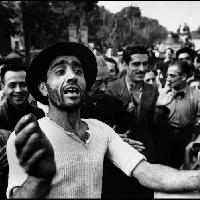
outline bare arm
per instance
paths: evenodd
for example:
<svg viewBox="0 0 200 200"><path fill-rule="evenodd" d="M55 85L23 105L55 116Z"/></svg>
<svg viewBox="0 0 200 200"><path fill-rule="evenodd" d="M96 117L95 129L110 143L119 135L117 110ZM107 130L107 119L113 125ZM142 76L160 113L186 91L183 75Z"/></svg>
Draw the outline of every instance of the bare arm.
<svg viewBox="0 0 200 200"><path fill-rule="evenodd" d="M51 187L51 181L47 181L46 179L41 179L30 176L29 175L27 179L21 187L18 187L14 188L10 196L12 198L44 198L49 194Z"/></svg>
<svg viewBox="0 0 200 200"><path fill-rule="evenodd" d="M179 192L199 190L200 188L200 171L198 170L178 170L173 168L158 164L151 164L145 161L141 161L138 165L132 172L132 176L136 178L142 185L152 189L156 191L169 192Z"/></svg>

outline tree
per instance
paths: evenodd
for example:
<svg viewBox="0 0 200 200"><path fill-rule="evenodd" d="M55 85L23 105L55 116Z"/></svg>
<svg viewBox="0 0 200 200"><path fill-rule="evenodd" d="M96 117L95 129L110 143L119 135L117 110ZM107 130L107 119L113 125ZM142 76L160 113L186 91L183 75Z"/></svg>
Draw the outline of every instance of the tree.
<svg viewBox="0 0 200 200"><path fill-rule="evenodd" d="M164 39L167 35L167 29L160 25L158 21L154 19L150 19L146 17L142 16L140 8L131 6L124 8L119 12L115 14L111 13L102 6L97 6L97 1L26 1L25 16L26 14L25 20L28 26L30 46L33 48L44 48L49 45L56 42L68 40L68 33L67 29L70 24L75 24L78 28L82 25L88 25L88 36L89 41L95 41L101 46L112 47L116 48L120 46L131 44L153 44L158 40ZM6 11L0 19L5 20L2 24L5 29L9 34L16 31L23 33L22 25L21 11L18 6L22 1L4 1L4 5L0 0L0 5L7 6L8 11ZM0 9L0 17L3 12L1 12L1 6Z"/></svg>

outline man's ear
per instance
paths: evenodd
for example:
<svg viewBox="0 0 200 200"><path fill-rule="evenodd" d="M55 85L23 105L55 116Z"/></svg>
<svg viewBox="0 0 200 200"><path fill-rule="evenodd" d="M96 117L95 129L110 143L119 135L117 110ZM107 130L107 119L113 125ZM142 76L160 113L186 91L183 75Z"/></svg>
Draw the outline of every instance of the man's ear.
<svg viewBox="0 0 200 200"><path fill-rule="evenodd" d="M187 80L187 75L185 74L182 75L182 80L185 81Z"/></svg>
<svg viewBox="0 0 200 200"><path fill-rule="evenodd" d="M4 82L1 82L0 85L1 90L3 90L5 86Z"/></svg>
<svg viewBox="0 0 200 200"><path fill-rule="evenodd" d="M43 96L47 97L48 93L47 88L45 82L40 82L38 85L39 90L42 94Z"/></svg>

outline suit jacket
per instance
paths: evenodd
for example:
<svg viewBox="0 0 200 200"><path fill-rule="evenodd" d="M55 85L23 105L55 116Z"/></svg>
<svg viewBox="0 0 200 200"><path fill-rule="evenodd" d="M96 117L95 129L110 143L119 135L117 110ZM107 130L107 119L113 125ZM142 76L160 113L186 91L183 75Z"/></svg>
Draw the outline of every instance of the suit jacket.
<svg viewBox="0 0 200 200"><path fill-rule="evenodd" d="M142 87L142 93L140 101L139 110L136 117L133 113L127 113L128 118L128 122L129 121L127 129L132 129L133 133L134 134L130 137L133 139L141 141L144 145L146 149L142 152L147 158L148 161L153 163L156 161L155 152L155 133L154 135L155 126L154 128L155 123L154 119L157 119L155 118L156 112L156 103L158 95L158 89L154 86L150 84L146 83L144 83ZM121 77L123 78L117 80L110 84L110 85L107 90L107 94L115 96L123 101L124 108L125 107L131 102L131 97L128 90L127 85L126 87L125 77Z"/></svg>

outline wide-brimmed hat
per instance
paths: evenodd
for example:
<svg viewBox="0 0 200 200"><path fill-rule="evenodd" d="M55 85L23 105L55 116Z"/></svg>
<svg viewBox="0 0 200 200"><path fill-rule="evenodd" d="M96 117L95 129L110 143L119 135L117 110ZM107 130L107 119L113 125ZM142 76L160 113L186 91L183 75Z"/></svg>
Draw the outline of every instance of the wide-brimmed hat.
<svg viewBox="0 0 200 200"><path fill-rule="evenodd" d="M42 95L38 88L39 82L42 81L46 81L47 74L50 64L56 57L61 56L67 55L68 56L75 56L79 59L82 64L84 75L86 82L86 90L89 90L93 84L96 79L97 71L97 65L96 58L92 51L87 47L81 44L73 42L61 42L53 45L43 50L35 57L34 57L29 66L27 71L26 78L27 87L29 91L35 99L43 104L48 104L48 102L47 98Z"/></svg>

